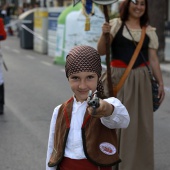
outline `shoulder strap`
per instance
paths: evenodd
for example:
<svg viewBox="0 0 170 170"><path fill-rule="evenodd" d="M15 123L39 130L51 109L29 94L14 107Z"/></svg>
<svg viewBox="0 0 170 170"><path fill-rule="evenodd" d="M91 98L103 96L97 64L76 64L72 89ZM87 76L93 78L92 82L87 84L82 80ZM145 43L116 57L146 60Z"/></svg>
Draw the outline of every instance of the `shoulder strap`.
<svg viewBox="0 0 170 170"><path fill-rule="evenodd" d="M143 27L142 30L141 37L139 42L134 52L129 64L128 65L118 84L116 85L118 86L113 87L113 92L114 96L116 96L118 91L119 91L122 86L123 85L125 81L128 76L128 75L131 70L133 66L140 51L143 44L144 39L145 37L146 27Z"/></svg>

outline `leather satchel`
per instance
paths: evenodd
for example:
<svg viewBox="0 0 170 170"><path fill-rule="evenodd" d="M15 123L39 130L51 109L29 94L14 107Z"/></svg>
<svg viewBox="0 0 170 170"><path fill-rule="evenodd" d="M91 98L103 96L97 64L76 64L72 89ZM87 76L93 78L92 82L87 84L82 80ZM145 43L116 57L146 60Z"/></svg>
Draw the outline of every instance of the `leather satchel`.
<svg viewBox="0 0 170 170"><path fill-rule="evenodd" d="M153 105L153 112L154 112L158 109L160 105L158 95L158 90L159 86L157 81L154 77L151 71L151 70L148 65L146 60L142 52L140 52L140 56L141 55L148 70L151 82L152 90ZM133 37L130 32L127 26L125 25L127 29L133 40L135 47L136 45L136 44Z"/></svg>

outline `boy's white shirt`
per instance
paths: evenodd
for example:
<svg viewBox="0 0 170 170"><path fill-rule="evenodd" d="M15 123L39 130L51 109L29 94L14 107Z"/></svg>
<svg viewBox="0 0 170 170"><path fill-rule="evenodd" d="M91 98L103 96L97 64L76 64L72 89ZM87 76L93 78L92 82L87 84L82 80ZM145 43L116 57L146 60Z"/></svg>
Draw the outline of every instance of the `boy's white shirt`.
<svg viewBox="0 0 170 170"><path fill-rule="evenodd" d="M74 97L71 124L66 145L65 152L64 156L67 157L74 159L85 159L86 157L83 150L82 140L81 133L81 128L83 121L84 115L87 107L87 103L85 100L83 103L79 102L78 103ZM129 114L128 113L125 107L117 98L111 97L112 98L105 99L103 99L114 106L114 110L111 116L105 117L100 118L102 123L102 124L111 129L123 128L127 128L129 124L130 120ZM49 133L48 147L47 151L46 164L46 170L56 170L56 167L48 167L48 163L52 152L53 151L54 141L55 126L58 113L58 111L61 105L58 105L54 110L51 121ZM94 131L95 133L95 128Z"/></svg>

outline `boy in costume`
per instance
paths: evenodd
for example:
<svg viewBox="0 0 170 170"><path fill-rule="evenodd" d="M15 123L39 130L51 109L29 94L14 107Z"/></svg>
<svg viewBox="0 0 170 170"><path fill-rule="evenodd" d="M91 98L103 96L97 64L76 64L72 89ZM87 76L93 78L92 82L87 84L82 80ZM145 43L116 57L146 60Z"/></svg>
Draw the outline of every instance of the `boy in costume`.
<svg viewBox="0 0 170 170"><path fill-rule="evenodd" d="M130 120L128 112L122 103L117 99L113 97L104 99L104 94L102 84L100 80L101 72L102 71L100 55L98 54L97 50L89 46L75 46L68 54L66 58L65 72L70 86L74 94L69 100L55 108L52 116L50 128L46 164L46 170L100 170L111 170L113 166L121 161L118 154L117 145L117 139L115 129L120 128L126 128L128 125ZM88 95L90 90L92 93L92 97ZM95 96L101 97L99 99ZM97 105L94 104L98 101Z"/></svg>

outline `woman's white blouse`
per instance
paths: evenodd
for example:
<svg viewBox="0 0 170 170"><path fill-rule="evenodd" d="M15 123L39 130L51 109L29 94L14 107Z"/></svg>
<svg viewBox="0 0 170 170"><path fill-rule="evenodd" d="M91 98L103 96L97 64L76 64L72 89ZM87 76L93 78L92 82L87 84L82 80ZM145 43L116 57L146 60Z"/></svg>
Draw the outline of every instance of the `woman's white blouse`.
<svg viewBox="0 0 170 170"><path fill-rule="evenodd" d="M81 133L81 125L82 127L83 120L87 106L87 102L85 100L83 103L79 102L78 103L74 97L72 115L70 129L66 145L65 152L64 156L67 157L75 159L82 159L86 158L83 149ZM105 99L103 99L114 106L114 110L111 116L105 117L100 118L102 123L102 124L111 129L121 128L125 128L129 125L130 119L129 115L125 107L117 98L111 97L112 98ZM56 167L48 167L48 163L52 152L53 151L54 141L55 126L58 113L58 111L61 105L58 105L54 110L51 121L49 135L48 145L46 161L46 170L56 170Z"/></svg>
<svg viewBox="0 0 170 170"><path fill-rule="evenodd" d="M149 43L149 48L154 49L158 49L159 44L158 39L158 37L156 33L156 28L149 26L147 26L146 30L146 34L148 35L150 40ZM110 21L111 30L110 33L114 39L115 36L122 24L122 20L121 22L120 18L115 18L111 20ZM132 28L129 29L135 41L138 42L140 41L141 34L141 30L143 29L130 29ZM126 28L125 26L123 29L123 36L128 39L132 40L132 38L129 33L127 29Z"/></svg>

